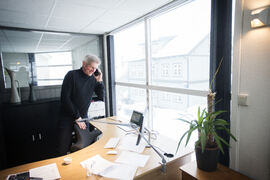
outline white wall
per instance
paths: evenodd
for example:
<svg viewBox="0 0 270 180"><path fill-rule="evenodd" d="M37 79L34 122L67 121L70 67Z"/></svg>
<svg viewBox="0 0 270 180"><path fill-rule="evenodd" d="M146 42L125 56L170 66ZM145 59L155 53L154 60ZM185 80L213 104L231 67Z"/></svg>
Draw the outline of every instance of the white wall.
<svg viewBox="0 0 270 180"><path fill-rule="evenodd" d="M250 29L250 10L265 6L270 4L270 0L236 0L235 29L233 64L232 107L232 120L231 127L232 133L236 134L238 141L237 143L232 143L231 156L231 162L230 166L234 169L254 179L270 180L270 90L270 27L255 29ZM237 100L237 95L240 93L248 93L248 106L239 106Z"/></svg>

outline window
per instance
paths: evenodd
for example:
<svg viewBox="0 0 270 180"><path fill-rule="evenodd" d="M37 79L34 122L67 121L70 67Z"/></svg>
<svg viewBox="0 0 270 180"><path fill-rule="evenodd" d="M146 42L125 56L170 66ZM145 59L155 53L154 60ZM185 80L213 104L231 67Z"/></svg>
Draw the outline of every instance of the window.
<svg viewBox="0 0 270 180"><path fill-rule="evenodd" d="M145 114L146 125L173 139L178 140L183 133L188 128L188 124L178 120L178 118L184 118L188 120L193 120L196 116L198 105L202 109L206 107L207 99L206 97L209 84L209 68L210 40L209 36L210 32L210 0L195 0L155 16L150 16L144 19L144 23L141 22L116 33L114 37L115 42L114 47L115 48L116 96L117 115L122 116L130 117L132 110L137 110ZM192 147L198 136L194 134L191 138L190 144ZM124 72L128 69L129 73Z"/></svg>
<svg viewBox="0 0 270 180"><path fill-rule="evenodd" d="M166 67L162 66L161 76L168 76L167 80L162 82L162 86L181 88L204 90L208 90L209 74L209 70L210 40L209 36L210 32L210 0L196 0L189 3L162 14L151 19L150 25L151 27L151 56L156 65L165 63L176 64L172 68L172 72L167 75ZM151 84L156 85L161 85L161 79L152 76L152 80ZM180 79L178 75L183 75ZM181 62L182 64L182 72L181 69Z"/></svg>
<svg viewBox="0 0 270 180"><path fill-rule="evenodd" d="M167 77L169 74L169 64L162 64L162 76L163 76Z"/></svg>
<svg viewBox="0 0 270 180"><path fill-rule="evenodd" d="M123 117L127 118L125 119L130 119L131 115L134 109L135 110L140 112L144 112L146 107L146 92L144 89L138 88L129 87L121 86L116 86L116 100L117 104L116 105L117 115Z"/></svg>
<svg viewBox="0 0 270 180"><path fill-rule="evenodd" d="M121 82L132 83L145 84L145 44L144 39L145 35L144 30L144 23L140 23L132 27L122 31L114 35L115 57L115 77L116 81ZM133 36L134 33L137 36Z"/></svg>
<svg viewBox="0 0 270 180"><path fill-rule="evenodd" d="M173 75L179 77L183 77L182 63L181 62L173 64Z"/></svg>
<svg viewBox="0 0 270 180"><path fill-rule="evenodd" d="M72 56L71 52L59 52L57 53L41 53L35 54L35 58L37 74L37 82L39 86L56 85L61 85L64 78L64 77L68 71L72 70Z"/></svg>

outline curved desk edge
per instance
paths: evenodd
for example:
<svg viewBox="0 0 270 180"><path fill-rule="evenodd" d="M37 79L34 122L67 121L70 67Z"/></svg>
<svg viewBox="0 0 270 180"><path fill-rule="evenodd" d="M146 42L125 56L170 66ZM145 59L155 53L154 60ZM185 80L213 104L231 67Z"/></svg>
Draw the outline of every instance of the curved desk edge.
<svg viewBox="0 0 270 180"><path fill-rule="evenodd" d="M103 133L99 140L83 149L67 155L49 159L30 163L6 169L0 171L0 179L5 179L9 174L13 174L21 172L29 171L29 169L46 165L53 163L56 163L61 177L61 179L68 179L72 178L81 179L87 179L86 173L85 169L81 167L80 162L98 154L102 157L112 162L116 160L120 153L121 155L121 150L117 150L120 152L116 155L108 155L105 153L111 149L104 149L104 146L111 137L120 137L125 136L126 132L114 125L94 122L90 122ZM134 179L148 179L152 178L159 179L179 179L178 168L186 163L191 161L191 155L193 152L193 150L187 148L179 150L177 156L171 159L168 159L167 166L167 170L166 175L160 171L161 167L159 163L161 159L152 149L146 148L142 154L149 155L149 159L144 168L138 168ZM157 142L154 142L155 145L162 146L170 147L170 145L173 150L171 152L175 151L177 144L176 142L163 136L159 135ZM72 163L68 165L63 165L63 159L66 157L72 157ZM111 118L102 118L101 121L116 122ZM103 177L96 176L96 179L107 179Z"/></svg>

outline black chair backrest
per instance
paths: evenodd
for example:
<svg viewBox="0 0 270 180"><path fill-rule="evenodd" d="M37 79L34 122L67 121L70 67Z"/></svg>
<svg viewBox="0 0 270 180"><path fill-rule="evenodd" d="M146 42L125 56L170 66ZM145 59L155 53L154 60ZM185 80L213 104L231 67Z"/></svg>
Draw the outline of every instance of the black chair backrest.
<svg viewBox="0 0 270 180"><path fill-rule="evenodd" d="M76 124L74 124L74 129L76 137L77 140L75 144L72 145L71 150L73 152L74 152L88 146L96 141L96 139L101 133L100 131L96 129L90 132L88 129L80 129L78 125Z"/></svg>

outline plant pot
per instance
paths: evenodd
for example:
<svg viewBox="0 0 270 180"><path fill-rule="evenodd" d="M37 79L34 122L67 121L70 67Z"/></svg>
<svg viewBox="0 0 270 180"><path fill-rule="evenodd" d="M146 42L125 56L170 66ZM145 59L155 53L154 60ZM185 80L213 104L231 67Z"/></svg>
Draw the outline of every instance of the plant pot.
<svg viewBox="0 0 270 180"><path fill-rule="evenodd" d="M205 148L203 153L202 154L202 150L200 146L196 146L195 149L197 165L198 168L204 171L209 171L207 172L216 171L217 167L218 160L219 154L219 149L218 147L212 148Z"/></svg>

